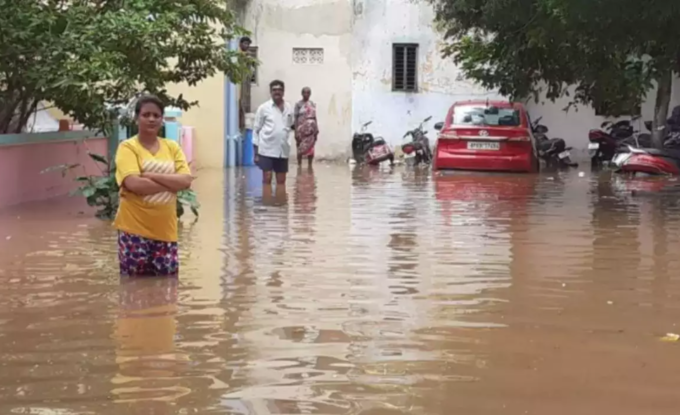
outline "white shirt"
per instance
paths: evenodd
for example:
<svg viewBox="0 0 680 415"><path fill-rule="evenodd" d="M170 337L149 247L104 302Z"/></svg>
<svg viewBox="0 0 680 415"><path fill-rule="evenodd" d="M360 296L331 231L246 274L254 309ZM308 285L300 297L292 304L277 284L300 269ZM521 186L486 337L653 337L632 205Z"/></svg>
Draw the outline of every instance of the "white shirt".
<svg viewBox="0 0 680 415"><path fill-rule="evenodd" d="M252 143L258 147L258 154L266 157L283 158L288 158L290 152L289 135L292 130L293 120L293 112L290 104L284 101L283 111L275 104L272 99L259 106L256 112L253 129L254 135Z"/></svg>

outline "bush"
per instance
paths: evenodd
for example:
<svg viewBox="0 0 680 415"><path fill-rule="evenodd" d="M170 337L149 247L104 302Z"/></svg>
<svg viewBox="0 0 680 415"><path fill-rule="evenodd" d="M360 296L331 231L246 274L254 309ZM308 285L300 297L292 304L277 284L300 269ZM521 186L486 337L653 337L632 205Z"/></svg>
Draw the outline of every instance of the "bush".
<svg viewBox="0 0 680 415"><path fill-rule="evenodd" d="M104 156L94 153L88 152L89 157L93 160L100 166L101 175L89 175L77 176L74 180L78 182L79 186L72 194L85 197L88 205L97 208L96 215L99 219L110 220L114 219L118 209L120 189L115 178L115 166ZM178 218L182 217L185 212L185 207L189 207L192 213L198 218L200 205L197 200L196 193L192 190L184 190L177 193L177 214ZM58 170L61 171L62 177L66 177L67 173L79 168L84 168L79 164L70 164L66 165L60 165L47 169L41 173Z"/></svg>

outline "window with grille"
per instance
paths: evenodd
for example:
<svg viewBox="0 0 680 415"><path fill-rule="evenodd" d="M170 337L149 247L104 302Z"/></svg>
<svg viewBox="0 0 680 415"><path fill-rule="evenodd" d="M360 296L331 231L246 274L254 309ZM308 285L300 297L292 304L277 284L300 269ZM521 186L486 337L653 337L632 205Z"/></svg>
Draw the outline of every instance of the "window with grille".
<svg viewBox="0 0 680 415"><path fill-rule="evenodd" d="M392 60L393 68L392 86L394 91L417 92L417 64L418 44L393 44Z"/></svg>
<svg viewBox="0 0 680 415"><path fill-rule="evenodd" d="M258 60L258 47L256 46L250 46L248 50L248 54L253 58ZM257 65L253 70L251 78L251 83L253 84L257 84L258 82L258 72Z"/></svg>
<svg viewBox="0 0 680 415"><path fill-rule="evenodd" d="M293 48L293 63L298 64L324 64L324 52L323 48Z"/></svg>

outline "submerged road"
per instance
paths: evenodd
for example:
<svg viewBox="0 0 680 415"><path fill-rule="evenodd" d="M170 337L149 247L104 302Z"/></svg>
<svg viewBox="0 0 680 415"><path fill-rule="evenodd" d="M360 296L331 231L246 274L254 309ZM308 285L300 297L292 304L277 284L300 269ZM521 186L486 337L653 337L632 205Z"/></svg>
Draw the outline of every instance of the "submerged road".
<svg viewBox="0 0 680 415"><path fill-rule="evenodd" d="M181 229L182 268L179 280L151 279L121 282L117 274L115 234L108 224L91 218L74 200L40 203L0 213L0 414L216 414L349 414L354 415L433 414L574 414L661 415L678 413L677 381L679 344L659 341L668 332L680 332L680 204L670 182L654 180L631 182L575 172L529 176L466 174L435 176L402 168L389 172L318 164L314 171L292 172L286 192L263 192L257 170L202 171L195 186L203 206L197 223L188 214Z"/></svg>

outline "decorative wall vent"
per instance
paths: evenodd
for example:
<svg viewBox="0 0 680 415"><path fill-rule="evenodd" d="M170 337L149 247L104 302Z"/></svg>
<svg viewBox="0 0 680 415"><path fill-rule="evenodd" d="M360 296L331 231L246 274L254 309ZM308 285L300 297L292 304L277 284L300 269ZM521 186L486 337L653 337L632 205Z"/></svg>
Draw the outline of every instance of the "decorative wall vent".
<svg viewBox="0 0 680 415"><path fill-rule="evenodd" d="M296 64L323 64L324 60L324 52L323 48L293 48L293 62Z"/></svg>

